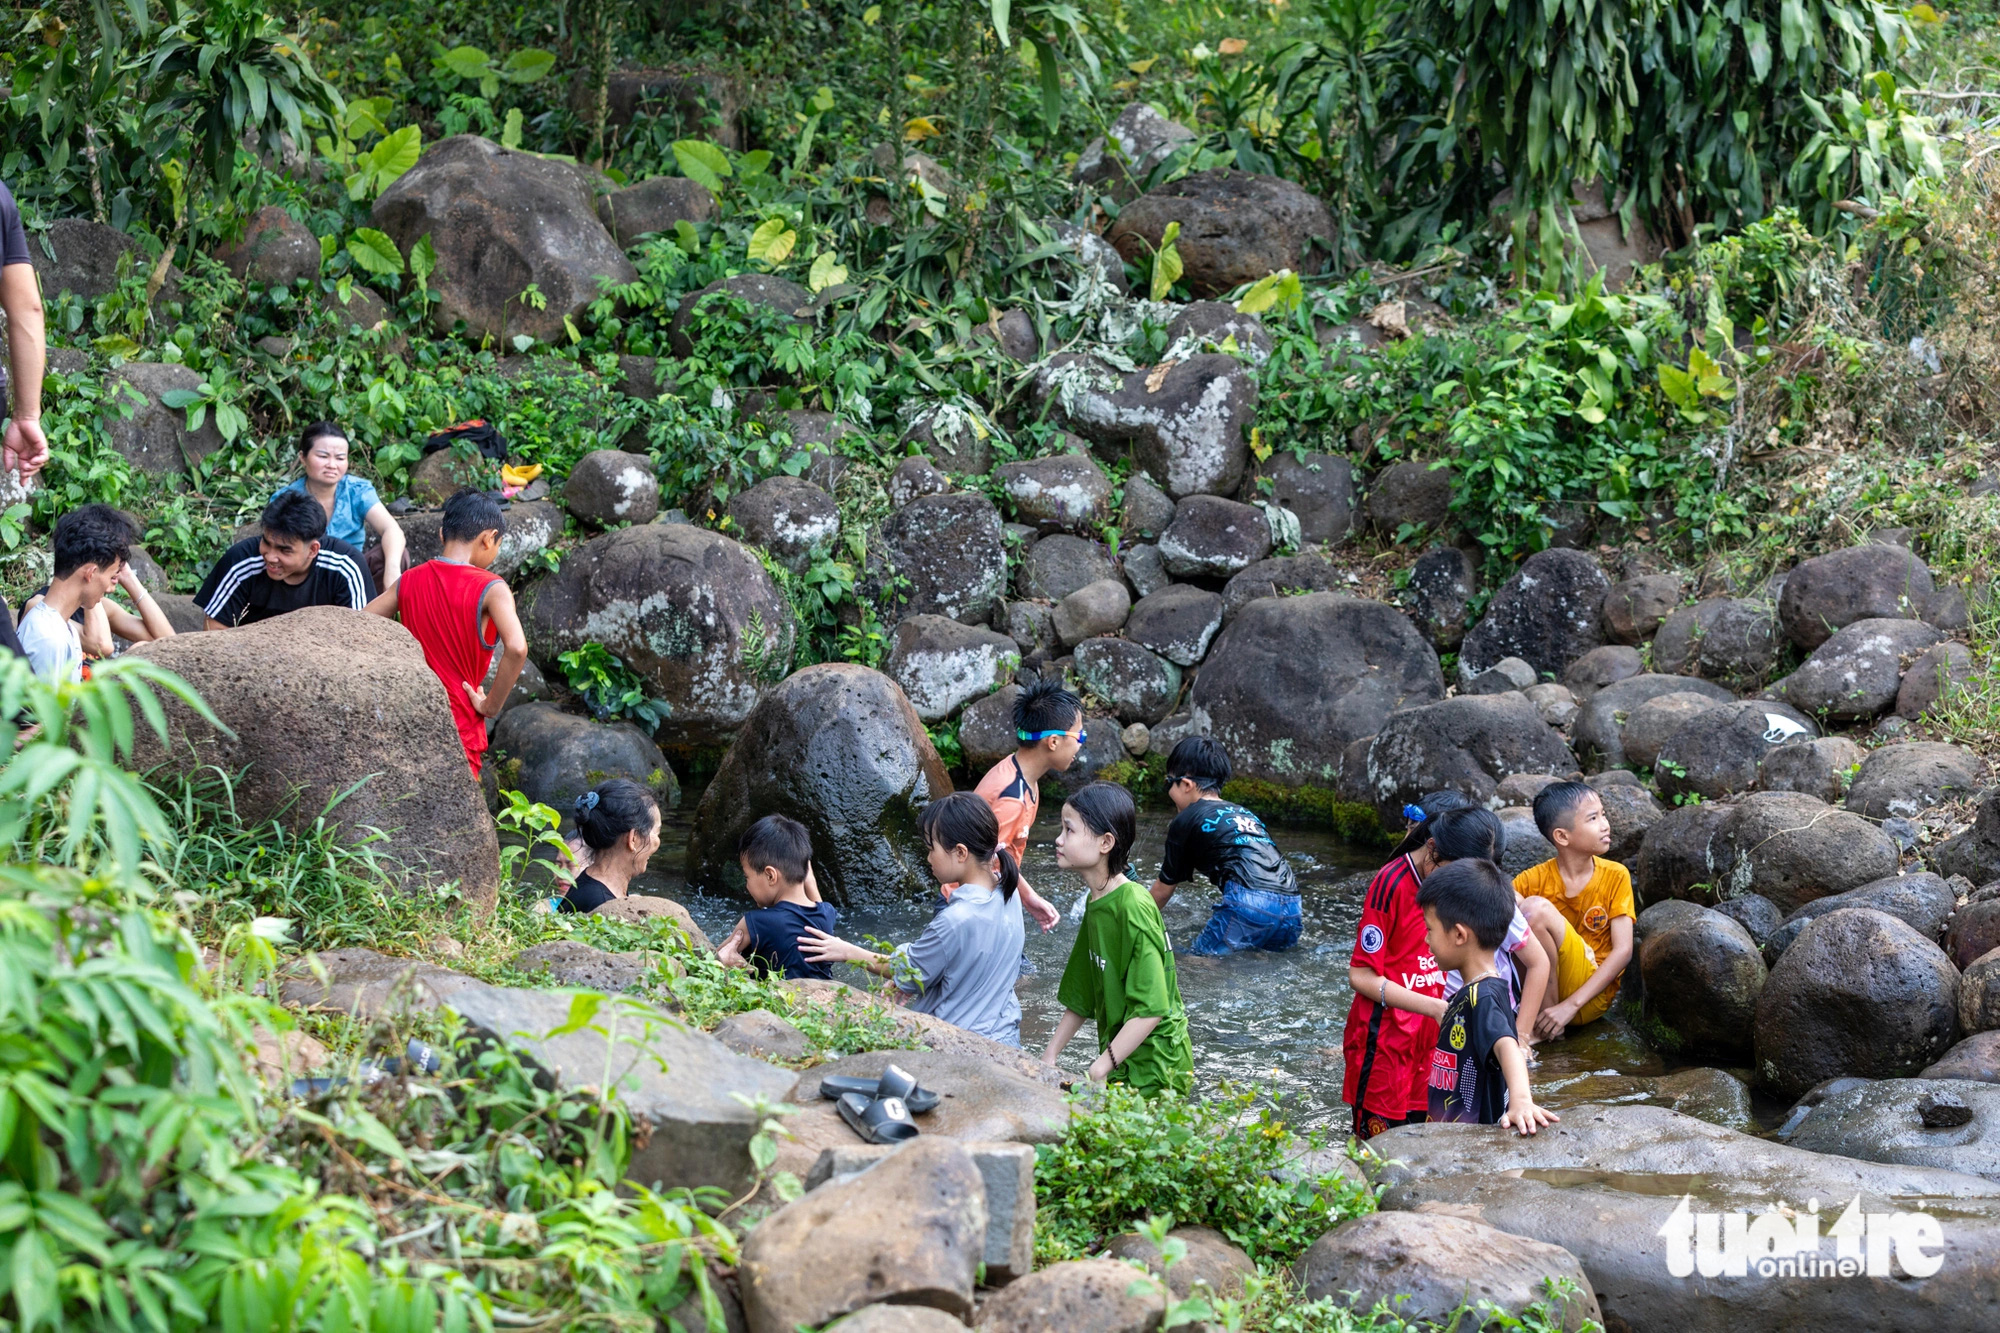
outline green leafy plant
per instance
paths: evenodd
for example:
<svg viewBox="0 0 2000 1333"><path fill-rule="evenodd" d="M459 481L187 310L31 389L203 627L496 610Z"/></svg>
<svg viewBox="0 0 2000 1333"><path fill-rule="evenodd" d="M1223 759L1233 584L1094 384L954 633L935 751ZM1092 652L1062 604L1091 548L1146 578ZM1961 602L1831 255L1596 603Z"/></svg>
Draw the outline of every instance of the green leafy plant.
<svg viewBox="0 0 2000 1333"><path fill-rule="evenodd" d="M670 705L666 701L649 697L643 680L628 668L618 656L598 642L588 642L560 655L557 659L569 687L579 695L594 718L603 722L625 717L641 723L649 730L655 730L671 713Z"/></svg>

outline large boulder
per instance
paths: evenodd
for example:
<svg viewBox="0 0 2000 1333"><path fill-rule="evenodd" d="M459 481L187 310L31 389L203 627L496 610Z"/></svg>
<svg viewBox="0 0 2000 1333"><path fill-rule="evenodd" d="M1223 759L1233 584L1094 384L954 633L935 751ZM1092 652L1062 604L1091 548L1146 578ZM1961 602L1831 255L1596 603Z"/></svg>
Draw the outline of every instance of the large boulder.
<svg viewBox="0 0 2000 1333"><path fill-rule="evenodd" d="M1382 1211L1352 1218L1312 1244L1292 1267L1299 1300L1311 1301L1331 1296L1363 1313L1384 1302L1402 1319L1424 1325L1453 1325L1455 1312L1467 1305L1519 1317L1537 1303L1555 1304L1548 1285L1552 1278L1572 1282L1576 1289L1545 1327L1572 1331L1601 1326L1602 1315L1589 1278L1575 1256L1564 1249L1459 1216Z"/></svg>
<svg viewBox="0 0 2000 1333"><path fill-rule="evenodd" d="M1186 126L1168 118L1143 101L1129 102L1100 136L1090 141L1079 155L1071 172L1078 183L1094 186L1122 201L1129 201L1138 195L1152 170L1166 160L1179 145L1193 142L1197 136Z"/></svg>
<svg viewBox="0 0 2000 1333"><path fill-rule="evenodd" d="M968 623L984 623L1005 591L1007 560L998 511L987 497L972 492L921 496L900 507L885 522L871 556L880 560L878 582L882 584L881 600L895 606L899 615L939 614Z"/></svg>
<svg viewBox="0 0 2000 1333"><path fill-rule="evenodd" d="M1921 1328L1973 1333L1988 1326L1996 1284L1986 1257L2000 1248L2000 1186L1979 1177L1922 1167L1878 1164L1809 1152L1647 1105L1586 1105L1567 1108L1560 1123L1526 1138L1499 1126L1419 1125L1390 1130L1369 1144L1389 1165L1383 1209L1465 1217L1567 1249L1579 1259L1603 1311L1605 1326L1640 1333L1738 1333L1745 1329ZM1814 1266L1837 1263L1836 1219L1858 1194L1860 1215L1906 1212L1924 1198L1941 1201L1943 1237L1921 1251L1943 1260L1932 1276L1917 1278L1892 1265L1886 1277L1793 1279L1705 1274L1694 1268L1697 1249L1713 1255L1714 1238L1744 1225L1762 1234L1771 1211L1809 1223L1808 1204L1820 1203L1804 1258Z"/></svg>
<svg viewBox="0 0 2000 1333"><path fill-rule="evenodd" d="M698 318L709 322L724 317L724 311L732 301L749 307L753 317L761 310L802 329L811 325L811 317L797 313L811 303L811 294L797 284L773 275L747 273L720 279L683 298L668 329L668 346L675 356L685 358L693 353L693 338L689 326ZM773 371L766 379L782 378L782 372Z"/></svg>
<svg viewBox="0 0 2000 1333"><path fill-rule="evenodd" d="M993 473L1013 505L1017 518L1046 532L1080 532L1108 518L1112 484L1099 464L1086 454L1067 453L999 465Z"/></svg>
<svg viewBox="0 0 2000 1333"><path fill-rule="evenodd" d="M1948 1079L2000 1084L2000 1030L1990 1030L1968 1036L1952 1047L1940 1060L1923 1070L1919 1077L1925 1079Z"/></svg>
<svg viewBox="0 0 2000 1333"><path fill-rule="evenodd" d="M904 448L918 451L944 473L963 478L984 477L992 469L994 448L993 432L982 417L958 401L937 401L916 406L899 441Z"/></svg>
<svg viewBox="0 0 2000 1333"><path fill-rule="evenodd" d="M1208 352L1177 362L1121 374L1091 359L1072 354L1054 356L1037 367L1032 390L1052 421L1091 442L1099 453L1115 458L1128 455L1172 496L1233 493L1241 482L1248 454L1246 436L1256 414L1257 382L1254 374L1233 356Z"/></svg>
<svg viewBox="0 0 2000 1333"><path fill-rule="evenodd" d="M1480 588L1476 567L1470 556L1459 547L1437 546L1421 555L1411 569L1405 596L1412 616L1423 635L1441 652L1458 650L1468 627L1471 600Z"/></svg>
<svg viewBox="0 0 2000 1333"><path fill-rule="evenodd" d="M1863 752L1857 743L1844 737L1821 737L1813 740L1801 739L1772 748L1758 763L1757 788L1762 790L1800 792L1830 804L1838 804L1844 799L1854 773L1863 761Z"/></svg>
<svg viewBox="0 0 2000 1333"><path fill-rule="evenodd" d="M232 806L246 826L277 820L292 830L310 829L322 816L357 843L388 835L372 847L377 859L433 886L455 881L462 899L482 908L491 907L499 886L498 838L457 734L443 689L413 637L394 622L343 608L308 608L225 632L183 635L134 646L130 651L187 680L229 732L219 733L181 704L168 703L169 743L163 747L141 726L135 768L145 771L160 765L193 778L210 769L233 776Z"/></svg>
<svg viewBox="0 0 2000 1333"><path fill-rule="evenodd" d="M1876 821L1894 817L1908 818L1943 802L1973 797L1980 789L1981 764L1974 754L1957 746L1935 742L1911 741L1882 746L1867 755L1846 796L1846 808Z"/></svg>
<svg viewBox="0 0 2000 1333"><path fill-rule="evenodd" d="M551 703L531 702L507 709L493 730L492 747L495 757L519 763L505 773L506 783L536 802L551 806L568 818L575 799L608 778L628 778L648 787L664 810L678 806L680 793L677 779L661 751L645 733L629 722L603 723L568 713Z"/></svg>
<svg viewBox="0 0 2000 1333"><path fill-rule="evenodd" d="M1401 613L1383 604L1316 592L1305 596L1262 599L1245 605L1215 642L1197 678L1190 698L1197 728L1226 745L1238 775L1282 783L1330 785L1339 776L1345 749L1356 740L1377 734L1397 709L1441 699L1445 687L1435 654Z"/></svg>
<svg viewBox="0 0 2000 1333"><path fill-rule="evenodd" d="M673 231L679 222L699 223L713 220L718 212L715 198L703 185L686 177L656 177L605 195L598 200L598 216L622 248L629 248L645 235Z"/></svg>
<svg viewBox="0 0 2000 1333"><path fill-rule="evenodd" d="M1293 513L1299 521L1301 544L1310 545L1339 542L1353 526L1356 503L1356 488L1352 465L1342 456L1310 452L1301 457L1286 449L1255 465L1246 477L1238 497L1250 503L1261 499Z"/></svg>
<svg viewBox="0 0 2000 1333"><path fill-rule="evenodd" d="M1731 1058L1751 1054L1757 999L1766 981L1766 966L1757 943L1742 925L1723 914L1690 904L1674 904L1688 908L1687 914L1668 923L1665 928L1648 932L1638 952L1647 1015L1670 1032L1678 1044L1676 1054L1686 1057L1715 1056Z"/></svg>
<svg viewBox="0 0 2000 1333"><path fill-rule="evenodd" d="M984 1181L969 1152L959 1143L926 1135L902 1145L864 1173L813 1190L759 1222L744 1246L738 1272L750 1333L790 1333L800 1327L815 1327L879 1301L935 1308L962 1318L972 1314L975 1274L984 1250L987 1215Z"/></svg>
<svg viewBox="0 0 2000 1333"><path fill-rule="evenodd" d="M2000 946L2000 897L1975 895L1974 899L1951 913L1947 921L1942 942L1947 953L1961 969L1969 967L1976 960Z"/></svg>
<svg viewBox="0 0 2000 1333"><path fill-rule="evenodd" d="M831 493L803 478L779 475L767 478L730 498L729 517L743 540L763 548L788 566L801 570L814 550L830 546L839 531L838 507Z"/></svg>
<svg viewBox="0 0 2000 1333"><path fill-rule="evenodd" d="M1623 728L1622 743L1626 760L1637 768L1649 769L1654 767L1663 746L1681 729L1704 715L1728 706L1705 694L1684 691L1661 695L1643 702L1631 710Z"/></svg>
<svg viewBox="0 0 2000 1333"><path fill-rule="evenodd" d="M411 468L407 485L407 496L412 503L435 509L440 508L459 490L468 489L491 491L499 488L499 464L467 447L468 456L461 456L455 448L441 448L427 453Z"/></svg>
<svg viewBox="0 0 2000 1333"><path fill-rule="evenodd" d="M107 224L82 218L62 218L54 220L28 247L29 260L47 298L73 294L89 305L116 291L121 279L121 262L128 253L131 257L128 272L144 278L151 266L135 238ZM179 269L173 269L160 294L165 300L179 299Z"/></svg>
<svg viewBox="0 0 2000 1333"><path fill-rule="evenodd" d="M1570 733L1578 756L1589 767L1602 770L1624 767L1628 762L1623 747L1623 732L1632 712L1645 702L1669 693L1695 692L1727 704L1735 699L1730 691L1709 681L1656 673L1645 673L1624 678L1593 691L1587 699L1580 698L1581 709Z"/></svg>
<svg viewBox="0 0 2000 1333"><path fill-rule="evenodd" d="M1775 667L1781 641L1774 607L1770 603L1737 598L1711 598L1677 609L1665 617L1652 641L1652 669L1671 674L1698 675L1743 692L1763 686Z"/></svg>
<svg viewBox="0 0 2000 1333"><path fill-rule="evenodd" d="M1449 519L1455 473L1447 466L1412 459L1390 465L1377 473L1370 483L1366 503L1368 525L1384 538L1395 540L1404 529L1429 530L1441 527Z"/></svg>
<svg viewBox="0 0 2000 1333"><path fill-rule="evenodd" d="M1938 946L1898 919L1873 909L1859 908L1831 912L1808 925L1773 967L1758 1002L1754 1031L1759 1080L1780 1095L1796 1097L1823 1080L1836 1077L1897 1078L1911 1076L1939 1058L1958 1039L1958 971Z"/></svg>
<svg viewBox="0 0 2000 1333"><path fill-rule="evenodd" d="M1733 897L1756 892L1790 914L1816 898L1847 891L1897 874L1900 858L1896 844L1876 824L1797 792L1755 792L1738 800L1717 832L1712 854L1720 897Z"/></svg>
<svg viewBox="0 0 2000 1333"><path fill-rule="evenodd" d="M565 483L563 497L565 508L583 523L604 529L620 523L642 524L651 522L660 510L660 488L650 457L606 448L586 453L573 467Z"/></svg>
<svg viewBox="0 0 2000 1333"><path fill-rule="evenodd" d="M1872 542L1803 561L1787 574L1777 609L1785 635L1802 650L1815 650L1837 631L1858 621L1874 619L1922 619L1936 591L1932 575L1922 560L1906 547Z"/></svg>
<svg viewBox="0 0 2000 1333"><path fill-rule="evenodd" d="M1892 875L1849 890L1814 899L1787 916L1763 945L1766 958L1776 960L1811 921L1838 909L1866 907L1883 912L1905 922L1926 939L1938 940L1956 905L1956 895L1946 882L1932 873L1922 872L1906 875Z"/></svg>
<svg viewBox="0 0 2000 1333"><path fill-rule="evenodd" d="M1323 240L1335 234L1332 220L1324 204L1298 185L1278 177L1225 168L1194 173L1153 190L1124 207L1107 236L1125 258L1138 262L1158 250L1169 222L1181 224L1176 246L1183 262L1183 280L1196 297L1215 297L1284 268L1303 275L1316 273L1324 262Z"/></svg>
<svg viewBox="0 0 2000 1333"><path fill-rule="evenodd" d="M1710 902L1717 898L1717 879L1728 863L1727 845L1716 847L1723 826L1734 812L1734 806L1703 802L1671 808L1643 834L1638 857L1632 864L1635 891L1642 906L1667 900L1699 897Z"/></svg>
<svg viewBox="0 0 2000 1333"><path fill-rule="evenodd" d="M1850 622L1815 647L1805 662L1773 689L1802 711L1833 720L1868 721L1889 710L1896 703L1906 663L1944 639L1942 632L1920 621L1900 619L1867 619Z"/></svg>
<svg viewBox="0 0 2000 1333"><path fill-rule="evenodd" d="M1909 664L1899 688L1894 708L1896 714L1912 721L1922 718L1951 690L1963 685L1974 674L1971 651L1963 644L1953 641L1936 645L1919 656Z"/></svg>
<svg viewBox="0 0 2000 1333"><path fill-rule="evenodd" d="M885 675L858 665L831 663L804 668L770 690L749 714L700 801L688 847L688 880L702 889L742 891L735 848L740 835L759 816L780 812L802 822L812 835L817 882L831 902L888 902L913 895L929 883L917 815L922 806L953 788L920 719L899 687Z"/></svg>
<svg viewBox="0 0 2000 1333"><path fill-rule="evenodd" d="M460 134L428 146L417 163L374 201L371 220L406 254L426 236L436 251L436 268L430 280L438 331L448 334L461 320L470 339L503 341L522 334L550 344L566 341L568 328L600 294L603 280L617 286L637 281L638 273L596 215L590 174L574 163L506 148L478 136ZM525 301L521 294L532 285L542 300Z"/></svg>
<svg viewBox="0 0 2000 1333"><path fill-rule="evenodd" d="M1980 793L1972 828L1941 843L1933 854L1936 867L1945 876L1960 875L1975 884L1984 885L2000 879L2000 786Z"/></svg>
<svg viewBox="0 0 2000 1333"><path fill-rule="evenodd" d="M881 669L901 687L918 716L926 722L943 721L969 702L989 694L1011 680L1021 657L1013 639L984 628L966 625L944 616L918 615L897 624Z"/></svg>
<svg viewBox="0 0 2000 1333"><path fill-rule="evenodd" d="M131 362L107 374L100 420L114 449L140 471L157 476L186 471L224 444L212 412L207 414L199 430L187 430L187 409L168 406L164 397L178 391L198 392L205 379L200 373L182 364Z"/></svg>
<svg viewBox="0 0 2000 1333"><path fill-rule="evenodd" d="M1668 798L1697 796L1709 801L1756 788L1762 761L1775 749L1787 744L1815 738L1813 725L1785 704L1763 701L1728 703L1686 719L1660 746L1655 757L1655 780L1662 795Z"/></svg>
<svg viewBox="0 0 2000 1333"><path fill-rule="evenodd" d="M1226 579L1268 555L1272 545L1269 524L1260 508L1211 495L1192 495L1180 501L1174 518L1157 543L1169 573L1178 577Z"/></svg>
<svg viewBox="0 0 2000 1333"><path fill-rule="evenodd" d="M1067 1333L1153 1333L1161 1327L1166 1301L1163 1287L1145 1282L1144 1275L1125 1263L1108 1259L1088 1259L1056 1263L1010 1284L984 1302L976 1326L980 1333L1047 1333L1059 1329Z"/></svg>
<svg viewBox="0 0 2000 1333"><path fill-rule="evenodd" d="M1138 644L1185 668L1202 661L1223 621L1224 597L1189 584L1172 584L1145 597L1133 606L1125 622L1125 634Z"/></svg>
<svg viewBox="0 0 2000 1333"><path fill-rule="evenodd" d="M1104 1249L1108 1257L1144 1264L1157 1278L1162 1278L1176 1299L1187 1299L1205 1287L1204 1296L1240 1299L1249 1278L1257 1274L1256 1265L1244 1251L1213 1228L1195 1225L1173 1227L1168 1238L1180 1241L1185 1250L1180 1260L1170 1267L1164 1265L1162 1252L1146 1237L1135 1232L1113 1238Z"/></svg>
<svg viewBox="0 0 2000 1333"><path fill-rule="evenodd" d="M1121 722L1153 724L1165 717L1179 697L1182 674L1177 666L1129 639L1097 636L1078 643L1073 654L1077 679L1094 695L1108 703Z"/></svg>
<svg viewBox="0 0 2000 1333"><path fill-rule="evenodd" d="M218 252L217 257L238 280L278 287L288 287L295 282L318 277L323 256L319 240L280 205L274 204L262 208L248 223L241 238Z"/></svg>
<svg viewBox="0 0 2000 1333"><path fill-rule="evenodd" d="M983 773L993 765L1016 751L1018 743L1014 717L1014 705L1019 693L1019 685L1010 684L967 705L959 715L958 734L966 766L972 772Z"/></svg>
<svg viewBox="0 0 2000 1333"><path fill-rule="evenodd" d="M1560 736L1543 722L1533 703L1517 693L1477 696L1460 696L1420 707L1407 708L1388 718L1367 750L1365 771L1359 779L1379 812L1392 828L1403 806L1428 792L1445 789L1460 791L1482 805L1494 793L1499 780L1511 774L1567 773L1576 767L1574 757ZM1197 692L1206 680L1206 674L1197 683Z"/></svg>
<svg viewBox="0 0 2000 1333"><path fill-rule="evenodd" d="M1666 810L1645 788L1634 783L1607 783L1597 787L1610 828L1611 846L1606 854L1608 858L1630 866L1638 858L1647 832L1666 815Z"/></svg>
<svg viewBox="0 0 2000 1333"><path fill-rule="evenodd" d="M511 579L531 555L552 548L563 532L566 521L564 511L550 499L502 503L501 510L505 524L492 572ZM441 510L429 509L392 514L405 536L406 561L412 565L436 557L442 553Z"/></svg>
<svg viewBox="0 0 2000 1333"><path fill-rule="evenodd" d="M1645 672L1645 660L1637 650L1626 645L1607 644L1583 654L1565 672L1562 681L1580 707L1602 689Z"/></svg>
<svg viewBox="0 0 2000 1333"><path fill-rule="evenodd" d="M1460 671L1467 680L1507 657L1520 657L1539 673L1559 679L1572 662L1602 642L1601 607L1610 583L1594 559L1580 551L1553 548L1532 554L1494 595L1482 619L1468 631L1460 648Z"/></svg>
<svg viewBox="0 0 2000 1333"><path fill-rule="evenodd" d="M1800 1149L1868 1161L1930 1167L2000 1180L2000 1088L1970 1081L1938 1079L1927 1076L1860 1083L1828 1093L1787 1141Z"/></svg>
<svg viewBox="0 0 2000 1333"><path fill-rule="evenodd" d="M1324 555L1313 551L1297 555L1270 557L1253 562L1229 578L1222 590L1224 622L1245 604L1259 598L1328 591L1347 592L1354 582Z"/></svg>
<svg viewBox="0 0 2000 1333"><path fill-rule="evenodd" d="M751 1104L757 1099L780 1100L795 1080L793 1073L733 1052L713 1038L656 1011L620 1012L618 1025L607 1037L604 1022L571 1030L572 995L559 991L504 988L476 984L453 990L444 1002L472 1027L519 1051L566 1093L601 1086L607 1067L619 1069L618 1098L638 1130L627 1178L654 1188L714 1187L738 1194L754 1176L750 1144L763 1119Z"/></svg>
<svg viewBox="0 0 2000 1333"><path fill-rule="evenodd" d="M598 642L618 656L672 710L657 734L665 744L715 744L742 723L762 693L790 667L794 645L794 616L783 593L751 552L726 536L687 525L646 524L609 533L578 546L565 557L559 571L535 586L524 618L531 649L545 671L554 670L556 656L588 642Z"/></svg>
<svg viewBox="0 0 2000 1333"><path fill-rule="evenodd" d="M1022 558L1017 581L1019 593L1023 598L1056 602L1093 583L1121 578L1117 562L1103 543L1070 534L1055 534L1036 541Z"/></svg>
<svg viewBox="0 0 2000 1333"><path fill-rule="evenodd" d="M1655 574L1620 580L1607 591L1601 609L1606 640L1614 644L1634 646L1651 641L1663 623L1681 603L1684 587L1682 580L1674 575Z"/></svg>

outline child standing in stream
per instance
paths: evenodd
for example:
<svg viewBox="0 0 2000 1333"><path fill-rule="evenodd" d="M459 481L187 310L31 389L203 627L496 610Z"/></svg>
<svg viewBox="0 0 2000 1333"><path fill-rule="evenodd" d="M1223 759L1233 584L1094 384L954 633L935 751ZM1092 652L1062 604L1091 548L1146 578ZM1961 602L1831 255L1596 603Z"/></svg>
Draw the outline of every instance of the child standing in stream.
<svg viewBox="0 0 2000 1333"><path fill-rule="evenodd" d="M1060 983L1059 998L1066 1009L1041 1059L1053 1069L1061 1052L1087 1021L1095 1022L1100 1053L1087 1072L1094 1082L1121 1082L1148 1096L1167 1089L1185 1093L1192 1087L1191 1045L1172 952L1168 946L1159 909L1148 889L1125 876L1137 824L1133 799L1124 788L1101 780L1084 786L1063 806L1056 848L1058 865L1081 874L1089 892L1078 935Z"/></svg>

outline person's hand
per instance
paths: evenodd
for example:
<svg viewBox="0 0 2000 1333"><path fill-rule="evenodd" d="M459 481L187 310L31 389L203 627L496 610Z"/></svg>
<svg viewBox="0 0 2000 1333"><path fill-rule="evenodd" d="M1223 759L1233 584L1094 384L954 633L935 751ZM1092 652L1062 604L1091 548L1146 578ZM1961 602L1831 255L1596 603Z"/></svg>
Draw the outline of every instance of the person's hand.
<svg viewBox="0 0 2000 1333"><path fill-rule="evenodd" d="M1563 1001L1545 1010L1538 1016L1534 1034L1545 1040L1560 1038L1577 1013L1577 1006L1570 1002Z"/></svg>
<svg viewBox="0 0 2000 1333"><path fill-rule="evenodd" d="M18 471L20 479L24 484L37 474L47 462L49 450L46 437L38 420L24 420L16 418L8 423L4 436L4 446L0 446L0 470Z"/></svg>
<svg viewBox="0 0 2000 1333"><path fill-rule="evenodd" d="M462 681L462 687L467 693L471 700L475 712L484 717L492 717L497 715L497 709L489 712L487 708L488 694L484 689L475 687L469 682Z"/></svg>
<svg viewBox="0 0 2000 1333"><path fill-rule="evenodd" d="M1110 1052L1107 1050L1099 1055L1089 1066L1087 1073L1091 1081L1100 1084L1107 1082L1110 1074L1115 1067Z"/></svg>
<svg viewBox="0 0 2000 1333"><path fill-rule="evenodd" d="M1560 1117L1555 1113L1530 1101L1525 1101L1509 1108L1502 1116L1499 1123L1503 1126L1513 1128L1520 1136L1532 1136L1541 1128L1559 1122Z"/></svg>
<svg viewBox="0 0 2000 1333"><path fill-rule="evenodd" d="M118 586L135 599L146 591L132 564L128 560L121 567L117 580Z"/></svg>
<svg viewBox="0 0 2000 1333"><path fill-rule="evenodd" d="M798 946L801 956L812 962L860 962L869 956L867 952L837 937L832 936L815 927L807 927L799 937Z"/></svg>
<svg viewBox="0 0 2000 1333"><path fill-rule="evenodd" d="M1061 914L1056 907L1045 899L1039 899L1026 905L1030 913L1044 932L1052 931L1061 920Z"/></svg>

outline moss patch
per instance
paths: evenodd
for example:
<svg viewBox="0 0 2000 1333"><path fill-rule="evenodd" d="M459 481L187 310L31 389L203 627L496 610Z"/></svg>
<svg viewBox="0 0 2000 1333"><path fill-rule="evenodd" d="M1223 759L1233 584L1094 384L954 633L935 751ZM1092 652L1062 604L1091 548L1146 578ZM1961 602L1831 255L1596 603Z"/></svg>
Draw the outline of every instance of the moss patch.
<svg viewBox="0 0 2000 1333"><path fill-rule="evenodd" d="M1388 838L1375 811L1368 805L1341 800L1332 790L1311 786L1291 787L1256 779L1233 779L1221 789L1224 798L1249 809L1269 823L1294 826L1329 827L1343 840L1365 845L1383 844ZM1139 805L1166 806L1163 789L1166 772L1166 756L1148 755L1139 759L1126 759L1104 767L1098 777L1128 788ZM1061 793L1048 793L1060 802Z"/></svg>

